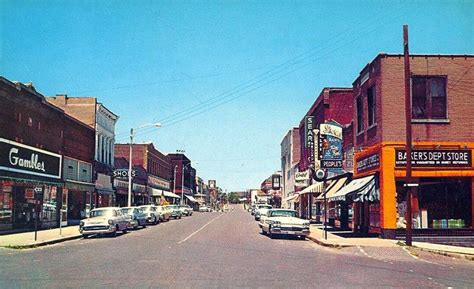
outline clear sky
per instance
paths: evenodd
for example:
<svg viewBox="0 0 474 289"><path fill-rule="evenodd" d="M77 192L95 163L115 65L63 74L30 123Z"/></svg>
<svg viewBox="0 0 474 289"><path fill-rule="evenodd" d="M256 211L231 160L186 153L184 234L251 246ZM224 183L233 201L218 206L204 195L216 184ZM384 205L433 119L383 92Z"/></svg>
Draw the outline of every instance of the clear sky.
<svg viewBox="0 0 474 289"><path fill-rule="evenodd" d="M380 52L402 53L402 24L409 24L410 53L457 54L472 54L474 49L474 1L180 1L42 1L0 0L0 74L10 80L25 82L32 81L39 92L47 96L63 93L73 96L95 96L107 107L121 117L116 125L117 142L127 142L130 128L153 122L160 122L164 125L158 129L144 129L137 132L136 141L152 141L159 150L166 153L184 149L202 178L216 179L218 185L229 191L259 187L261 182L281 167L280 142L290 127L297 126L324 86L350 86L362 68Z"/></svg>

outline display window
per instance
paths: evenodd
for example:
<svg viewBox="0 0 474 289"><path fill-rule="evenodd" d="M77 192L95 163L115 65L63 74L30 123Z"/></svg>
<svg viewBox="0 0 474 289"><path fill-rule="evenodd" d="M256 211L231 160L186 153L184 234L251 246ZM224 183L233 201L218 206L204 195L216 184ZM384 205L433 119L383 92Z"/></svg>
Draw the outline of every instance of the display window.
<svg viewBox="0 0 474 289"><path fill-rule="evenodd" d="M12 186L0 186L0 224L12 224L13 222L13 209L12 190Z"/></svg>
<svg viewBox="0 0 474 289"><path fill-rule="evenodd" d="M415 229L454 229L472 227L472 191L470 178L454 178L419 178L418 183L418 187L412 189L412 227ZM406 191L403 186L403 180L397 181L397 228L406 228L406 210L407 206Z"/></svg>

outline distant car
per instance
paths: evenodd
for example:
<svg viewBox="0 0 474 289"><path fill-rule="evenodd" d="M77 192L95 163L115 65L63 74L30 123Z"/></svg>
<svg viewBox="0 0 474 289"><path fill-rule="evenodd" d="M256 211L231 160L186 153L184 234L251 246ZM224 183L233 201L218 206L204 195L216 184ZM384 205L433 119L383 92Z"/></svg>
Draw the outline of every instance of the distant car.
<svg viewBox="0 0 474 289"><path fill-rule="evenodd" d="M156 210L159 214L160 221L169 221L171 217L172 210L166 206L164 206L158 205L157 207L156 205Z"/></svg>
<svg viewBox="0 0 474 289"><path fill-rule="evenodd" d="M157 212L157 210L156 206L152 205L144 205L139 207L143 210L144 215L145 213L147 223L156 225L160 221L159 216L159 212Z"/></svg>
<svg viewBox="0 0 474 289"><path fill-rule="evenodd" d="M193 211L193 209L188 205L180 205L179 208L181 211L183 215L187 216L191 216Z"/></svg>
<svg viewBox="0 0 474 289"><path fill-rule="evenodd" d="M199 207L199 212L209 212L210 210L210 208L208 206L204 205L203 205Z"/></svg>
<svg viewBox="0 0 474 289"><path fill-rule="evenodd" d="M182 215L182 213L178 206L179 205L167 205L169 206L165 206L171 209L172 210L171 213L171 217L175 219L181 219Z"/></svg>
<svg viewBox="0 0 474 289"><path fill-rule="evenodd" d="M272 209L272 207L271 205L263 204L258 204L255 210L254 216L255 214L255 220L258 221L259 221L262 214L264 211L265 213L270 209Z"/></svg>
<svg viewBox="0 0 474 289"><path fill-rule="evenodd" d="M147 217L143 211L142 208L138 207L124 207L120 209L122 210L122 212L125 216L129 218L129 228L134 229L138 229L138 227L146 228L147 222Z"/></svg>
<svg viewBox="0 0 474 289"><path fill-rule="evenodd" d="M289 235L298 236L304 239L304 238L310 234L310 230L309 228L310 224L308 220L301 219L297 217L297 212L293 210L281 209L272 209L267 211L266 217L262 219L259 223L263 234L268 234L272 239L277 235Z"/></svg>
<svg viewBox="0 0 474 289"><path fill-rule="evenodd" d="M112 207L105 207L101 208L97 208L90 211L88 218L80 221L79 228L79 232L86 238L91 235L96 234L107 234L115 237L118 230L122 232L122 233L126 233L129 225L129 221L127 217L123 214L120 208Z"/></svg>

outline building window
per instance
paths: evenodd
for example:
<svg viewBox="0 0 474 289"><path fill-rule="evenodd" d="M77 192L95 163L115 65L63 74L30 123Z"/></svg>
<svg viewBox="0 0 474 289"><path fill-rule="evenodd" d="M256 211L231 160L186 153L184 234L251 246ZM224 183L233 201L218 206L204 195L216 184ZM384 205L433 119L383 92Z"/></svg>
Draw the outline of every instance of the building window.
<svg viewBox="0 0 474 289"><path fill-rule="evenodd" d="M364 128L363 121L363 106L361 97L360 97L356 99L357 113L357 133L358 133L362 132Z"/></svg>
<svg viewBox="0 0 474 289"><path fill-rule="evenodd" d="M367 91L367 95L368 115L368 126L370 127L376 124L376 97L375 86L371 86Z"/></svg>
<svg viewBox="0 0 474 289"><path fill-rule="evenodd" d="M33 121L31 117L28 117L28 126L31 127L32 127L33 123Z"/></svg>
<svg viewBox="0 0 474 289"><path fill-rule="evenodd" d="M417 119L447 119L447 108L446 85L446 77L412 77L412 118Z"/></svg>

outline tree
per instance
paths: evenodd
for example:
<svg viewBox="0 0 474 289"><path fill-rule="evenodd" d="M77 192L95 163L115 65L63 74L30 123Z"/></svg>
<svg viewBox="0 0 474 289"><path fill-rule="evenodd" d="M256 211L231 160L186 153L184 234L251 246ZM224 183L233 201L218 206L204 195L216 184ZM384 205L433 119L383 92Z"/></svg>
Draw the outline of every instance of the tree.
<svg viewBox="0 0 474 289"><path fill-rule="evenodd" d="M228 200L229 202L234 204L239 203L239 197L238 193L234 192L232 192L228 194Z"/></svg>

